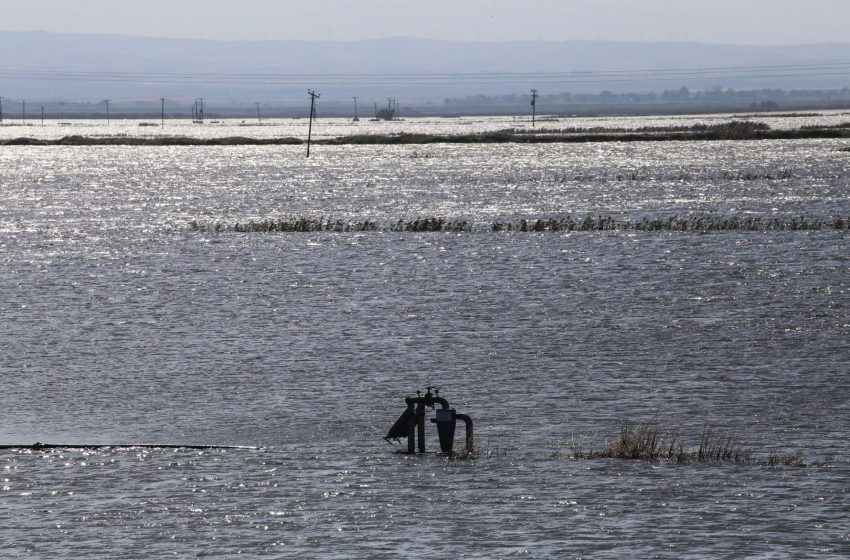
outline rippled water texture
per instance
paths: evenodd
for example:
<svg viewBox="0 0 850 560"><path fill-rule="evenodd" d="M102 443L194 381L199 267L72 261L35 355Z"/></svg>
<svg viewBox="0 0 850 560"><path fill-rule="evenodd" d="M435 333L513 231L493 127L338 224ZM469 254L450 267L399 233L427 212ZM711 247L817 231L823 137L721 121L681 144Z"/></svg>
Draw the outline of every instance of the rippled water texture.
<svg viewBox="0 0 850 560"><path fill-rule="evenodd" d="M0 550L11 558L293 557L360 558L432 557L503 558L845 558L850 555L848 434L850 350L850 255L846 231L492 233L216 233L192 231L192 220L230 222L302 216L389 221L424 216L487 220L595 214L629 217L703 214L828 217L850 215L846 154L837 140L635 144L319 147L307 161L301 147L6 147L0 150L0 380L0 443L208 443L262 446L255 450L104 449L100 450L0 451ZM800 467L572 459L572 444L597 448L618 434L623 421L655 422L695 445L705 426L736 432L760 454L800 451L806 461L826 466ZM436 384L453 406L475 418L477 460L397 455L382 439L412 391ZM429 423L429 451L438 447Z"/></svg>

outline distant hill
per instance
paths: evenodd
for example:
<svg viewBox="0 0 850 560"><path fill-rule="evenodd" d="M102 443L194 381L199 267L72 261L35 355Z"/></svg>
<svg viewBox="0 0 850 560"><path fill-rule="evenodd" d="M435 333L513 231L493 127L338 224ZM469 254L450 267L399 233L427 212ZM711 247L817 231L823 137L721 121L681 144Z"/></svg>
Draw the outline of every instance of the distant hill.
<svg viewBox="0 0 850 560"><path fill-rule="evenodd" d="M350 42L309 41L220 41L28 32L0 32L0 52L5 53L0 68L0 95L7 99L58 100L100 99L139 100L207 98L221 104L250 104L255 101L285 103L289 100L303 101L305 88L314 87L323 94L322 102L349 103L351 96L359 96L366 107L389 96L417 103L479 94L492 95L526 92L533 87L547 93L561 92L586 93L666 90L686 86L691 89L730 88L839 88L850 85L850 44L820 44L801 46L759 46L682 43L639 43L578 41L556 42L531 41L494 43L395 38ZM617 76L585 76L566 81L546 79L538 73L636 71L650 72ZM739 67L754 66L752 72L741 75L717 70L701 75L661 75L657 73L679 69ZM483 78L452 76L440 81L432 74L529 73L534 75ZM807 71L803 67L767 70L767 66L846 64ZM271 76L301 76L287 85L269 83ZM354 79L351 74L371 75Z"/></svg>

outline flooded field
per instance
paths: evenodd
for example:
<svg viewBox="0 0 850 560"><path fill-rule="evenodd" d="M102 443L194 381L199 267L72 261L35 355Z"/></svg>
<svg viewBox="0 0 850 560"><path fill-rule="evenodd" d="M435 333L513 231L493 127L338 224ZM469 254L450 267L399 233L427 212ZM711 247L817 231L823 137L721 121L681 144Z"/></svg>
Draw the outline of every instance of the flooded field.
<svg viewBox="0 0 850 560"><path fill-rule="evenodd" d="M0 545L9 555L53 558L266 557L380 558L450 556L469 558L846 558L850 552L848 524L850 373L850 255L847 229L684 231L493 231L492 223L607 216L618 220L716 218L828 221L850 216L846 142L819 140L688 143L546 145L320 146L306 160L301 146L159 147L4 147L0 152L0 348L0 444L205 443L260 446L255 450L106 449L0 450ZM628 422L655 424L694 446L706 429L733 434L760 456L798 452L808 466L574 458L575 449L600 449ZM430 385L475 421L477 456L471 460L397 454L382 438L404 407L404 397ZM303 218L384 224L374 231L242 232L228 225ZM393 230L392 224L431 217L477 225L466 232ZM298 135L306 120L276 127L241 127L252 134ZM504 119L479 119L472 128L516 126ZM122 133L120 127L91 122L91 133ZM353 124L340 121L319 133L333 136ZM193 222L225 225L222 231L192 228ZM360 127L410 126L406 123L360 123ZM439 448L430 422L428 451ZM58 124L43 134L65 135ZM128 123L126 134L147 129ZM619 121L642 127L646 119Z"/></svg>
<svg viewBox="0 0 850 560"><path fill-rule="evenodd" d="M750 121L764 124L776 130L789 130L815 126L828 127L850 122L850 112L842 110L792 113L742 113L632 117L590 117L539 115L534 128L530 116L474 117L413 117L392 121L375 121L365 117L357 122L344 118L320 118L315 121L312 133L314 139L326 139L356 135L420 134L443 135L464 135L511 129L523 132L572 129L632 129L672 127L709 126L735 121ZM0 140L28 137L49 140L75 135L94 137L130 137L153 138L168 136L186 136L205 139L239 137L266 139L290 137L307 139L309 118L267 118L223 119L209 118L202 124L194 124L190 118L168 118L162 121L158 118L138 119L112 118L108 123L106 119L48 119L43 122L32 115L25 121L20 118L10 118L8 114L0 131Z"/></svg>

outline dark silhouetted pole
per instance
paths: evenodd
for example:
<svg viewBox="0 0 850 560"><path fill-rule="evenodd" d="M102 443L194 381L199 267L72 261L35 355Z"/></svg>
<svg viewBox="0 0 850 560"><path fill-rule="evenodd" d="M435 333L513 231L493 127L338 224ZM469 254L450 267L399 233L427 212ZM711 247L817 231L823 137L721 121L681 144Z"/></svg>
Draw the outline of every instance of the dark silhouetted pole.
<svg viewBox="0 0 850 560"><path fill-rule="evenodd" d="M537 90L535 89L531 89L532 99L531 104L533 112L532 124L533 128L535 126L536 114L536 100L538 96Z"/></svg>
<svg viewBox="0 0 850 560"><path fill-rule="evenodd" d="M194 103L193 110L193 123L198 124L204 124L204 102L205 98L196 98Z"/></svg>
<svg viewBox="0 0 850 560"><path fill-rule="evenodd" d="M315 103L316 99L320 97L320 94L316 94L314 90L308 90L308 93L311 97L311 104L309 124L308 131L307 154L308 159L310 155L311 137L312 123L315 112Z"/></svg>
<svg viewBox="0 0 850 560"><path fill-rule="evenodd" d="M26 102L24 101L22 101L22 124L25 125L26 121Z"/></svg>
<svg viewBox="0 0 850 560"><path fill-rule="evenodd" d="M261 102L255 102L257 109L258 124L259 123L261 123L260 103Z"/></svg>
<svg viewBox="0 0 850 560"><path fill-rule="evenodd" d="M2 102L3 97L0 97L0 125L4 124L3 123L3 119Z"/></svg>
<svg viewBox="0 0 850 560"><path fill-rule="evenodd" d="M44 123L44 106L41 106L41 124L43 127Z"/></svg>
<svg viewBox="0 0 850 560"><path fill-rule="evenodd" d="M110 99L105 99L104 102L106 106L107 125L109 126L110 124L110 116L109 107Z"/></svg>
<svg viewBox="0 0 850 560"><path fill-rule="evenodd" d="M355 111L354 119L352 120L356 121L354 122L359 121L357 109L357 103L358 97L356 96L353 97L354 105L354 113Z"/></svg>
<svg viewBox="0 0 850 560"><path fill-rule="evenodd" d="M161 128L164 128L164 109L165 99L163 96L161 99Z"/></svg>

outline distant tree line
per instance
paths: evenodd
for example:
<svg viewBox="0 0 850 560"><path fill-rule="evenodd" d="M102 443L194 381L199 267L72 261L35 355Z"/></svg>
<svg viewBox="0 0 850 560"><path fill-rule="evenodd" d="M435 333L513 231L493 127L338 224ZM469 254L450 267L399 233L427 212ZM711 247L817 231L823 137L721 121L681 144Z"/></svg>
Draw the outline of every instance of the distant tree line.
<svg viewBox="0 0 850 560"><path fill-rule="evenodd" d="M679 89L644 93L630 92L618 93L607 90L595 94L563 92L539 95L538 107L550 107L574 105L609 105L670 104L715 105L746 107L762 110L773 110L785 105L794 105L803 102L850 102L850 91L848 87L832 90L793 90L771 89L736 90L716 87L707 90L691 91L686 86ZM529 104L530 94L508 94L506 95L478 95L459 98L446 98L443 103L449 107L492 107Z"/></svg>

